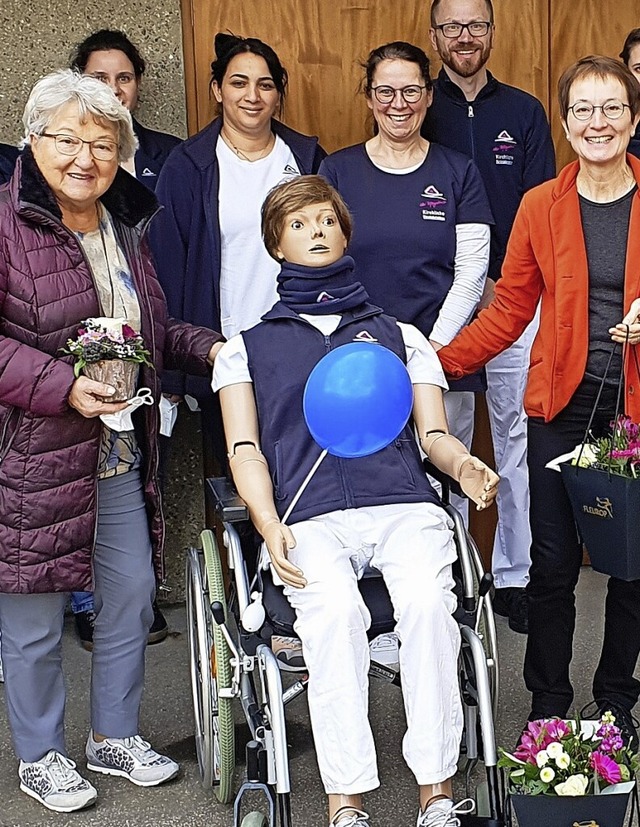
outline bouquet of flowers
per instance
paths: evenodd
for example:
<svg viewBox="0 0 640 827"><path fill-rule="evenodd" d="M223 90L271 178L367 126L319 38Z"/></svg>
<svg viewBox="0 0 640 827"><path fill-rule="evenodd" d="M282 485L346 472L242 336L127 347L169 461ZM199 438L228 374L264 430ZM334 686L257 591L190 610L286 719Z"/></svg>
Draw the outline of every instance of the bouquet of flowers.
<svg viewBox="0 0 640 827"><path fill-rule="evenodd" d="M151 366L149 359L150 353L145 347L142 336L127 324L125 319L118 318L96 317L83 320L76 339L69 339L63 352L75 357L74 372L77 378L87 365L104 360L119 360Z"/></svg>
<svg viewBox="0 0 640 827"><path fill-rule="evenodd" d="M77 378L82 372L91 379L113 386L116 393L110 397L106 397L104 401L115 402L129 400L135 393L140 363L153 367L149 360L150 354L145 347L142 336L127 324L125 319L117 318L96 317L83 320L76 339L69 339L63 352L75 357L74 372Z"/></svg>
<svg viewBox="0 0 640 827"><path fill-rule="evenodd" d="M594 438L592 443L586 444L583 449L577 448L572 464L578 464L582 467L591 467L621 476L636 479L640 474L640 425L636 424L627 415L619 415L611 424L611 434L600 438Z"/></svg>
<svg viewBox="0 0 640 827"><path fill-rule="evenodd" d="M499 765L508 771L509 782L513 792L527 795L582 796L601 793L607 787L632 780L640 764L637 756L625 745L611 712L606 712L598 722L582 722L578 719L566 721L560 719L538 720L529 722L513 755L501 749Z"/></svg>

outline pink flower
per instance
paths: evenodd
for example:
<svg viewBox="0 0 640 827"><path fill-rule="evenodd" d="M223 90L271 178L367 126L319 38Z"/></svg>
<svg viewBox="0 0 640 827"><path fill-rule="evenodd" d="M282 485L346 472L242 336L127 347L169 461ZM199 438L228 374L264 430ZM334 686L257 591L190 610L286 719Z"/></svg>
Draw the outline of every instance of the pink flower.
<svg viewBox="0 0 640 827"><path fill-rule="evenodd" d="M621 773L620 768L616 762L610 757L599 752L595 752L591 754L590 762L591 766L600 777L609 784L614 784L620 782L621 778Z"/></svg>
<svg viewBox="0 0 640 827"><path fill-rule="evenodd" d="M536 757L539 752L547 747L550 743L559 741L570 734L571 730L565 721L559 719L541 720L529 722L521 737L520 742L514 754L517 759L528 763L536 764Z"/></svg>
<svg viewBox="0 0 640 827"><path fill-rule="evenodd" d="M122 332L125 339L133 338L137 336L137 332L127 324L123 324L122 328Z"/></svg>

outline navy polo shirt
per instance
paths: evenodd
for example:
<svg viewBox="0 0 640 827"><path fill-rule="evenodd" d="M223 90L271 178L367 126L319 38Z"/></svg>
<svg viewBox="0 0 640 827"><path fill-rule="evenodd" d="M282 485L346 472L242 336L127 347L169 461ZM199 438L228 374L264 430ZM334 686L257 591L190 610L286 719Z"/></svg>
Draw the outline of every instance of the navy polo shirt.
<svg viewBox="0 0 640 827"><path fill-rule="evenodd" d="M492 214L482 180L474 162L461 154L436 144L431 144L427 157L417 170L404 174L385 172L372 163L362 143L339 151L327 157L321 165L320 172L343 196L354 218L354 230L348 252L355 259L358 276L373 302L401 321L413 324L428 338L453 280L456 249L456 225L468 223L493 224Z"/></svg>

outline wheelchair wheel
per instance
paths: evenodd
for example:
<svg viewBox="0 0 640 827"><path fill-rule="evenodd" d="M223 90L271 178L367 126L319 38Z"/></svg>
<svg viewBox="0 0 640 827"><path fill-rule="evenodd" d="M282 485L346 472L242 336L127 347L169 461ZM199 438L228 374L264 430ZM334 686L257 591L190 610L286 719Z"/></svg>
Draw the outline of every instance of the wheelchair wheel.
<svg viewBox="0 0 640 827"><path fill-rule="evenodd" d="M490 595L487 595L483 601L478 630L482 637L485 652L488 671L494 721L496 719L499 689L499 662L495 618L492 607ZM467 541L471 556L474 574L477 586L485 572L483 563L480 553L473 537L467 533Z"/></svg>
<svg viewBox="0 0 640 827"><path fill-rule="evenodd" d="M244 816L242 821L240 827L268 827L268 822L266 817L261 813L257 811L253 811Z"/></svg>
<svg viewBox="0 0 640 827"><path fill-rule="evenodd" d="M232 782L235 763L235 740L234 725L230 698L219 698L219 689L230 687L232 674L229 651L225 639L213 620L210 609L210 603L218 599L226 607L219 560L215 543L205 536L211 532L202 532L203 547L208 546L210 558L217 557L220 577L208 587L209 576L203 563L203 555L194 548L188 550L186 583L187 597L187 612L191 678L195 726L196 749L202 784L206 789L213 786L216 797L223 803L229 803L232 797ZM215 575L215 561L210 566Z"/></svg>

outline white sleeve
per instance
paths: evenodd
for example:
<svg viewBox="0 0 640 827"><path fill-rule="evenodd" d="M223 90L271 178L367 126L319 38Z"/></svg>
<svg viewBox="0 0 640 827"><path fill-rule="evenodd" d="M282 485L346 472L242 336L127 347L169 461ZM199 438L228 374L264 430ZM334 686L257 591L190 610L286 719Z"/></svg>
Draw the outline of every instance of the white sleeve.
<svg viewBox="0 0 640 827"><path fill-rule="evenodd" d="M214 362L211 385L214 393L229 385L252 381L248 366L248 357L242 335L238 335L232 337L225 343L216 356Z"/></svg>
<svg viewBox="0 0 640 827"><path fill-rule="evenodd" d="M407 368L412 384L432 384L447 390L448 387L440 361L434 349L424 335L415 327L409 324L398 322L405 346L407 359Z"/></svg>
<svg viewBox="0 0 640 827"><path fill-rule="evenodd" d="M442 345L449 344L465 324L470 320L483 293L489 261L490 225L474 223L456 225L456 252L454 264L454 277L452 285L445 299L430 335L429 339Z"/></svg>

